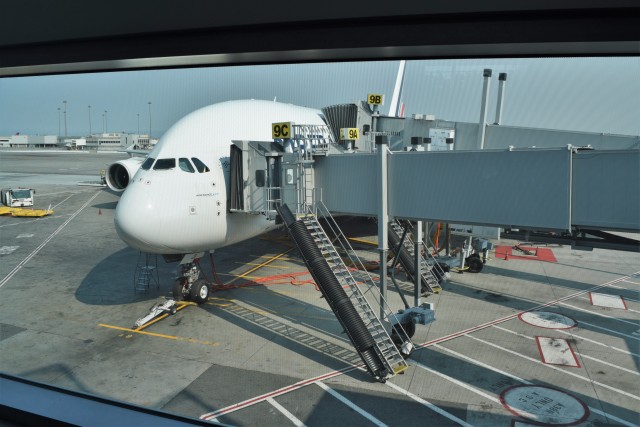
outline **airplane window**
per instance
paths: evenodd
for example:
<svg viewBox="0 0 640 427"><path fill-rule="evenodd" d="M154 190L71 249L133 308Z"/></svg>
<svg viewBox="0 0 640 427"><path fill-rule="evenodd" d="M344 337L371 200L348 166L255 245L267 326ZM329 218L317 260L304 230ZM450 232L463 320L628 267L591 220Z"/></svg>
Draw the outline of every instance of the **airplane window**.
<svg viewBox="0 0 640 427"><path fill-rule="evenodd" d="M210 170L203 162L196 158L191 158L195 166L200 173L207 172Z"/></svg>
<svg viewBox="0 0 640 427"><path fill-rule="evenodd" d="M180 158L178 162L179 166L180 169L186 172L192 173L196 172L190 161L186 158Z"/></svg>
<svg viewBox="0 0 640 427"><path fill-rule="evenodd" d="M153 170L166 170L175 168L175 161L174 157L169 159L158 159L154 166Z"/></svg>
<svg viewBox="0 0 640 427"><path fill-rule="evenodd" d="M156 159L148 157L142 164L141 167L144 170L149 170Z"/></svg>

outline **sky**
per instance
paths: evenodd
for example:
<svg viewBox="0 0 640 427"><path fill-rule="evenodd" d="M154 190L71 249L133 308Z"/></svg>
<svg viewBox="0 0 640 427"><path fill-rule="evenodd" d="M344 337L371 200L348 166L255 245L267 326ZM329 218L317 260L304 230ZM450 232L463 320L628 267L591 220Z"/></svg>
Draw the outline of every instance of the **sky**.
<svg viewBox="0 0 640 427"><path fill-rule="evenodd" d="M387 113L400 61L371 62L267 65L117 72L11 78L0 78L0 135L31 134L64 135L64 103L66 99L67 135L87 135L105 130L104 114L106 110L106 130L112 132L149 133L150 124L152 136L158 137L183 116L203 106L232 99L268 99L317 108L364 99L369 92L386 94L387 106L381 109ZM407 62L403 96L407 117L414 113L432 114L441 119L472 122L479 121L484 68L493 69L487 123L494 123L499 73L508 73L502 123L507 125L630 135L640 135L640 57L602 57L597 58L552 58L413 60Z"/></svg>

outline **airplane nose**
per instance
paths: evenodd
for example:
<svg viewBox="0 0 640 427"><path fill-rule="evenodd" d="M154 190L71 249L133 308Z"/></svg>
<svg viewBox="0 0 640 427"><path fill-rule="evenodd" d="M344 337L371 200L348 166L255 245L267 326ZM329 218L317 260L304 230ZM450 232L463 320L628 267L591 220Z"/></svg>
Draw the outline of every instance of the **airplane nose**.
<svg viewBox="0 0 640 427"><path fill-rule="evenodd" d="M168 248L164 247L157 242L159 231L159 225L154 218L155 209L154 209L152 197L139 185L127 188L121 197L116 209L114 223L117 233L124 242L130 246L141 251L151 253L166 253Z"/></svg>

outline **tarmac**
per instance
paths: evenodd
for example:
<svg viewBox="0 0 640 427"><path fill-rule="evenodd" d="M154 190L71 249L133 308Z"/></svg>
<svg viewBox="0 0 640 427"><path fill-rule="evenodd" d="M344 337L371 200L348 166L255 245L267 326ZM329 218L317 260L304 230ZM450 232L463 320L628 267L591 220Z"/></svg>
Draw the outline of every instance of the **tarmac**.
<svg viewBox="0 0 640 427"><path fill-rule="evenodd" d="M134 328L134 322L169 295L178 266L143 256L120 241L112 224L119 195L98 187L77 185L99 181L99 171L125 154L21 152L0 151L0 188L23 186L37 189L35 208L54 208L55 214L40 219L0 217L0 372L192 417L230 425L288 425L411 426L416 425L525 426L532 425L629 426L640 425L640 254L607 250L577 251L562 245L537 246L552 252L553 259L493 252L481 273L453 273L442 293L421 299L435 304L436 322L418 327L413 340L418 347L409 358L409 369L383 384L372 380L284 232L279 230L214 252L215 275L209 258L203 259L203 269L210 280L222 283L202 306L188 305L144 328ZM362 217L342 220L344 233L375 242L375 225ZM135 291L140 265L154 265L155 280L144 291ZM378 255L374 246L355 245L364 259L376 260ZM403 308L395 290L389 298L393 309ZM411 283L401 280L402 291L410 298ZM496 244L511 247L518 242L503 240Z"/></svg>

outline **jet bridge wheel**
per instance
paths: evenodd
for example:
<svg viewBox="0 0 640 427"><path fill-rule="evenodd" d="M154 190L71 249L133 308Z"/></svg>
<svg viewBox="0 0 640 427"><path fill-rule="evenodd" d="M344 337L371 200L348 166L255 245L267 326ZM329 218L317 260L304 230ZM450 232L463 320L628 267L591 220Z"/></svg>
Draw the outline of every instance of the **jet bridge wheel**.
<svg viewBox="0 0 640 427"><path fill-rule="evenodd" d="M190 296L188 288L185 286L186 282L186 279L182 278L174 281L172 289L173 298L175 301L179 301L188 300Z"/></svg>
<svg viewBox="0 0 640 427"><path fill-rule="evenodd" d="M205 279L197 279L192 285L190 291L191 300L199 304L203 304L208 300L209 290L209 286Z"/></svg>

